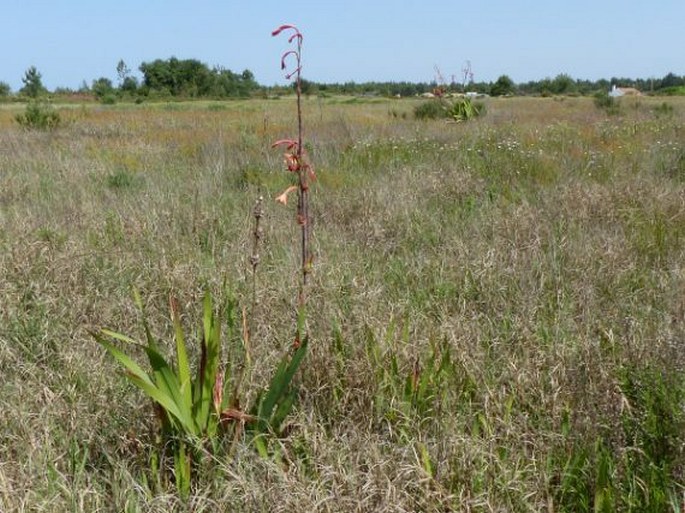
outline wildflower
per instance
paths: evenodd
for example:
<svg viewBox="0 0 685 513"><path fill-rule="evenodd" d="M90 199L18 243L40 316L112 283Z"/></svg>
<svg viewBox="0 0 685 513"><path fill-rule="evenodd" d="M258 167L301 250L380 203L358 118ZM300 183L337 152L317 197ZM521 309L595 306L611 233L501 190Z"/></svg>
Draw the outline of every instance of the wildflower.
<svg viewBox="0 0 685 513"><path fill-rule="evenodd" d="M298 189L298 187L296 186L290 186L281 194L279 196L275 198L277 202L287 206L287 202L288 194Z"/></svg>
<svg viewBox="0 0 685 513"><path fill-rule="evenodd" d="M300 167L300 163L297 155L290 153L285 153L284 158L285 156L285 163L288 171L295 172L299 171Z"/></svg>
<svg viewBox="0 0 685 513"><path fill-rule="evenodd" d="M292 139L281 139L276 141L272 144L272 148L274 148L280 146L285 145L287 150L292 150L293 148L297 148L298 144L298 142Z"/></svg>
<svg viewBox="0 0 685 513"><path fill-rule="evenodd" d="M299 31L294 25L289 24L285 24L280 26L272 32L272 36L276 36L280 34L282 31L287 30L294 30L296 36L302 37L301 33Z"/></svg>

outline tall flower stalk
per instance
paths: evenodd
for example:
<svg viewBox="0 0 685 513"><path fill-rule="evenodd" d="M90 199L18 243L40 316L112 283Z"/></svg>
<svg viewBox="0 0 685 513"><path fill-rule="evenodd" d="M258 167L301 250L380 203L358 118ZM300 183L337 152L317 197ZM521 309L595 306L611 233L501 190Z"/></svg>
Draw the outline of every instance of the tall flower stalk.
<svg viewBox="0 0 685 513"><path fill-rule="evenodd" d="M295 47L287 51L281 56L281 70L288 70L288 61L294 61L296 67L284 75L289 80L294 79L297 102L297 118L298 134L296 139L282 139L275 142L272 147L286 147L285 162L288 171L296 174L297 184L289 187L275 199L286 205L288 196L291 192L298 191L297 222L301 227L301 265L302 279L298 299L298 305L301 311L305 306L307 301L307 290L312 264L312 257L310 245L311 229L311 221L309 211L309 182L315 178L313 170L307 159L303 139L302 96L301 80L302 60L302 48L303 36L296 26L287 24L282 25L272 32L273 37L285 32L290 34L288 42Z"/></svg>

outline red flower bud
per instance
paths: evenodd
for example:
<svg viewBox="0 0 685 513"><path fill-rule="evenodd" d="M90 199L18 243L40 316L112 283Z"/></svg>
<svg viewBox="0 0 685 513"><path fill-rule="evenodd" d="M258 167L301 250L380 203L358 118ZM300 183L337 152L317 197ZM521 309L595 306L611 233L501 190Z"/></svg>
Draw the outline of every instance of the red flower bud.
<svg viewBox="0 0 685 513"><path fill-rule="evenodd" d="M292 44L293 40L297 38L299 40L298 43L301 43L303 36L298 30L298 32L294 34L289 38L288 42Z"/></svg>
<svg viewBox="0 0 685 513"><path fill-rule="evenodd" d="M297 61L299 62L299 56L298 52L294 50L290 50L282 55L281 64L281 68L282 70L286 69L286 60L289 55L294 55Z"/></svg>
<svg viewBox="0 0 685 513"><path fill-rule="evenodd" d="M272 36L276 36L280 34L282 31L290 29L295 30L296 34L299 34L299 30L293 25L287 24L285 24L280 26L272 32Z"/></svg>
<svg viewBox="0 0 685 513"><path fill-rule="evenodd" d="M287 150L292 150L292 149L297 147L298 146L298 142L292 139L281 139L276 141L272 144L272 148L274 148L280 146L285 145Z"/></svg>

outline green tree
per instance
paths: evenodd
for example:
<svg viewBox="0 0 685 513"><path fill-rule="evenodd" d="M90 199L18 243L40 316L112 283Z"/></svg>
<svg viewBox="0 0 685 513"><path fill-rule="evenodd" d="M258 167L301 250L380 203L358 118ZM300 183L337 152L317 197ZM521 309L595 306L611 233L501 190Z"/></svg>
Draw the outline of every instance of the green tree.
<svg viewBox="0 0 685 513"><path fill-rule="evenodd" d="M174 96L205 96L211 91L214 80L212 72L206 65L194 59L180 60L172 56L169 60L158 59L152 62L141 63L140 70L143 74L143 84L152 91L162 92L167 91Z"/></svg>
<svg viewBox="0 0 685 513"><path fill-rule="evenodd" d="M139 86L138 81L135 77L131 76L127 76L123 81L120 87L122 91L133 94L137 91Z"/></svg>
<svg viewBox="0 0 685 513"><path fill-rule="evenodd" d="M675 73L670 72L660 80L660 86L662 88L673 87L677 87L685 84L685 77L681 78L674 74Z"/></svg>
<svg viewBox="0 0 685 513"><path fill-rule="evenodd" d="M318 89L318 85L311 81L305 79L301 79L301 93L306 96L310 96L317 93ZM294 89L297 85L293 84Z"/></svg>
<svg viewBox="0 0 685 513"><path fill-rule="evenodd" d="M119 80L119 85L123 90L123 85L126 81L126 80L130 75L131 71L122 58L117 65L116 69Z"/></svg>
<svg viewBox="0 0 685 513"><path fill-rule="evenodd" d="M24 113L15 115L15 120L22 126L27 129L36 130L52 130L57 128L61 122L61 118L58 112L54 110L50 104L41 100L33 99L28 102Z"/></svg>
<svg viewBox="0 0 685 513"><path fill-rule="evenodd" d="M497 80L491 87L491 96L502 96L506 95L513 94L515 89L515 85L512 79L506 75L501 75Z"/></svg>
<svg viewBox="0 0 685 513"><path fill-rule="evenodd" d="M106 96L111 94L114 92L114 88L112 82L109 78L101 77L100 79L94 80L92 84L91 89L93 93L98 99L102 99Z"/></svg>
<svg viewBox="0 0 685 513"><path fill-rule="evenodd" d="M204 97L208 96L223 97L249 96L258 86L251 71L245 70L239 74L218 66L211 69L205 64L195 59L180 60L173 57L167 60L158 59L154 61L142 63L139 69L143 74L143 90L158 94L168 94L175 96Z"/></svg>
<svg viewBox="0 0 685 513"><path fill-rule="evenodd" d="M35 66L31 66L26 71L22 80L23 86L20 91L23 94L32 98L36 98L47 91L46 90L42 82L42 76Z"/></svg>
<svg viewBox="0 0 685 513"><path fill-rule="evenodd" d="M577 88L576 83L568 74L558 74L550 84L550 89L553 94L557 94L561 95L566 94L577 92Z"/></svg>
<svg viewBox="0 0 685 513"><path fill-rule="evenodd" d="M0 98L3 98L8 97L11 93L11 89L10 85L5 82L0 82Z"/></svg>

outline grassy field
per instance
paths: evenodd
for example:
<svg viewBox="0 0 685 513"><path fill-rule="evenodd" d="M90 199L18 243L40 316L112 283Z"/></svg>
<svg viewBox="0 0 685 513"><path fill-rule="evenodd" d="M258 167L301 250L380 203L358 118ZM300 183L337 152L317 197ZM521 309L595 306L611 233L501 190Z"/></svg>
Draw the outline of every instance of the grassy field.
<svg viewBox="0 0 685 513"><path fill-rule="evenodd" d="M252 208L257 197L273 198L290 183L279 151L270 148L272 141L295 134L294 99L72 107L60 110L64 126L52 132L25 131L13 120L21 105L0 108L0 511L6 512L327 511L500 511L685 511L685 100L643 98L623 103L620 115L608 116L586 98L488 99L486 117L462 125L412 119L418 100L312 99L305 100L306 140L318 177L312 192L314 263L309 311L310 351L298 377L299 395L277 458L261 458L245 440L202 461L189 503L178 500L172 482L150 470L155 422L149 402L121 377L118 367L87 332L104 327L143 337L130 288L136 285L146 303L153 331L172 342L166 302L171 293L180 301L189 328L197 325L205 287L224 300L231 294L249 308ZM293 338L299 259L294 209L265 200L264 239L258 271L252 365L243 396L250 401Z"/></svg>

